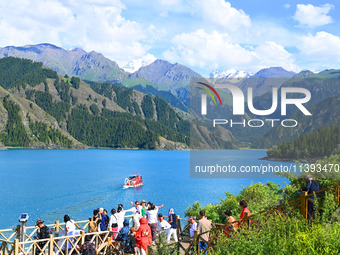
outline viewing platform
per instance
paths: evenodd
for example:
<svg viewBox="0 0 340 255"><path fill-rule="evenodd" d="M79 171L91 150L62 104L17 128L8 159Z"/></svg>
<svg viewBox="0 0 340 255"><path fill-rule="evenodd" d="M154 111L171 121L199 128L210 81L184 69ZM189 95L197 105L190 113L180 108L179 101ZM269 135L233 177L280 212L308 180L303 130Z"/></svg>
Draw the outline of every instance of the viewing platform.
<svg viewBox="0 0 340 255"><path fill-rule="evenodd" d="M84 244L86 240L90 240L96 247L96 254L122 254L122 247L119 241L113 240L113 234L117 233L111 229L104 231L88 233L90 220L76 221L79 228L79 234L62 236L58 236L57 232L65 229L65 223L61 223L57 221L53 224L46 224L51 229L55 229L54 234L51 234L49 238L36 240L34 237L37 233L38 229L35 225L23 228L20 224L14 229L6 229L0 230L0 255L70 255L81 254L80 247ZM184 219L177 215L177 229L178 243L173 242L168 245L173 246L180 254L188 254L190 251L198 254L213 250L218 238L225 234L232 234L226 228L226 224L212 223L212 230L202 233L195 231L195 235L192 239L189 234L190 224L188 219ZM261 221L265 221L272 217L288 218L293 211L299 210L303 218L307 219L307 201L316 202L308 197L314 194L307 195L307 192L302 192L300 197L294 200L278 205L274 207L251 215L245 214L245 218L237 221L239 227L238 232L245 230L249 231L256 228L260 228ZM315 193L321 196L326 191L332 193L336 196L339 205L340 199L340 183L326 188ZM148 254L154 254L154 251L158 244L158 240L156 238L156 245L150 245L148 248ZM204 251L199 252L199 241L207 242L207 246ZM200 237L209 231L209 242L205 241ZM130 216L124 216L129 218Z"/></svg>

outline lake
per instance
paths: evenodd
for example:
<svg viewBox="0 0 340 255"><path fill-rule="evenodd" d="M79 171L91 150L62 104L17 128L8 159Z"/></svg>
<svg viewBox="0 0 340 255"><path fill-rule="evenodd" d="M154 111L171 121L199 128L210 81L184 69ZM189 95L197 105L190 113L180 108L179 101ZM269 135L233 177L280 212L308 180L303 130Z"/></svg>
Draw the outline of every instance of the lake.
<svg viewBox="0 0 340 255"><path fill-rule="evenodd" d="M241 190L242 186L246 186L252 182L266 182L270 180L278 184L282 184L287 180L280 178L267 179L233 178L208 179L200 178L190 178L190 151L154 151L95 149L83 150L36 150L13 149L0 152L0 199L1 203L0 212L0 229L15 226L21 213L28 213L30 218L27 225L34 225L36 220L40 218L48 223L58 220L62 221L64 214L68 214L76 220L82 220L92 216L92 210L101 206L109 211L120 203L126 208L130 208L130 201L140 200L144 199L153 202L157 205L164 205L160 212L167 214L168 209L173 207L178 215L183 216L185 209L196 201L200 201L204 206L208 203L218 203L221 198L225 198L226 191L236 194ZM265 156L265 151L245 150L229 151L230 157L229 161L236 164L241 162L256 161L260 158ZM136 172L143 175L145 185L135 189L122 189L124 178ZM271 164L289 164L281 162L271 162Z"/></svg>

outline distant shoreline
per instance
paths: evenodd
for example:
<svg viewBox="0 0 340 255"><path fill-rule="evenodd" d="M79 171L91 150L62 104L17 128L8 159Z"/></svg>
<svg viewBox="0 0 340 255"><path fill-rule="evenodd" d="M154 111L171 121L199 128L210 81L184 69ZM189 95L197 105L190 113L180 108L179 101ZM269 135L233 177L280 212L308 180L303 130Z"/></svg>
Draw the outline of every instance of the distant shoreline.
<svg viewBox="0 0 340 255"><path fill-rule="evenodd" d="M303 162L314 163L318 161L319 160L321 159L311 158L296 159L292 158L294 159L284 158L276 158L268 157L264 157L262 158L258 158L261 160L276 161L293 162Z"/></svg>

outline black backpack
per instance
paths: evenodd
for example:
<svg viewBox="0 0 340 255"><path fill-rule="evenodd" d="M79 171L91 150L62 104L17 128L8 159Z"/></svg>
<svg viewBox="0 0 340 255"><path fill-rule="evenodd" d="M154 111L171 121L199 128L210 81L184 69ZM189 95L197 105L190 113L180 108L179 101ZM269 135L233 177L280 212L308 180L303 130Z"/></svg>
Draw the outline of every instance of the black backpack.
<svg viewBox="0 0 340 255"><path fill-rule="evenodd" d="M84 255L96 255L96 249L94 244L90 242L88 242L84 243L81 247L81 254Z"/></svg>
<svg viewBox="0 0 340 255"><path fill-rule="evenodd" d="M133 253L134 255L134 252L131 247L131 242L130 235L128 235L127 240L125 242L124 247L125 245L124 250L124 252L127 253Z"/></svg>

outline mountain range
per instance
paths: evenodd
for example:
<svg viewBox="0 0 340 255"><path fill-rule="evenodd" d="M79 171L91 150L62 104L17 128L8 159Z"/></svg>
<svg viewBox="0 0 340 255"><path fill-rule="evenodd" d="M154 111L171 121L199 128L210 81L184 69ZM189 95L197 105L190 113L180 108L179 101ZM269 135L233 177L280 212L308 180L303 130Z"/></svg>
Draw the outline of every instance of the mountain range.
<svg viewBox="0 0 340 255"><path fill-rule="evenodd" d="M85 109L79 110L80 105L85 105L90 115L97 111L102 118L103 123L112 117L106 110L125 113L124 118L135 116L145 121L135 120L147 130L145 119L151 119L157 123L159 119L157 113L161 104L159 99L163 99L168 103L159 116L163 114L170 117L169 112L175 112L176 118L180 123L188 118L190 104L196 105L194 101L190 102L190 78L203 78L200 74L183 65L177 63L173 64L163 60L158 59L147 65L141 61L133 61L121 69L117 63L94 51L87 52L79 48L67 50L51 44L39 44L19 47L9 46L0 49L0 58L6 59L11 56L18 58L30 59L56 71L60 83L51 81L55 78L46 77L46 81L40 80L38 84L23 85L23 81L11 80L13 87L9 88L2 87L4 96L7 92L16 103L20 102L20 97L33 102L55 119L51 122L46 123L60 129L61 133L69 135L83 145L104 147L104 144L93 144L72 135L67 129L68 123L72 118L73 108L77 108L82 115L87 115ZM271 102L271 87L276 86L301 86L293 82L301 79L313 79L317 86L303 85L312 90L312 99L310 106L337 94L336 84L330 85L326 82L320 82L320 78L340 78L340 71L331 69L316 73L306 70L297 74L286 70L280 67L270 67L251 74L244 71L231 70L211 72L210 77L220 80L233 78L237 80L237 84L245 93L248 87L254 87L254 104L260 109L267 109ZM279 142L288 140L302 133L308 132L309 128L293 133L283 134L279 127L270 130L265 128L258 132L246 129L223 128L225 143L219 143L217 138L220 134L211 130L204 124L209 119L201 120L197 119L197 127L192 130L196 132L197 139L201 139L200 145L207 146L214 143L221 147L236 148L239 143L249 143L258 148L270 147ZM185 143L186 134L180 132L174 123L170 128L175 130L158 131L156 136L164 138L168 141ZM42 90L48 88L48 92L52 97L48 104L52 105L42 107L37 104L41 98L39 92L28 92L31 88ZM221 96L226 104L215 113L220 114L231 111L232 100L230 94L222 91ZM76 89L70 85L70 89L61 88L62 81L68 84L76 77L80 78L80 89ZM150 106L150 100L154 110L154 114L152 118L145 115L142 104ZM54 110L61 106L62 102L71 104L67 112L55 114ZM133 145L125 142L121 145L116 142L108 146L127 147ZM0 108L1 115L5 116L6 109ZM254 117L250 112L246 113L248 119ZM5 118L2 122L2 128L6 127ZM28 98L26 93L33 93L32 97ZM182 140L173 132L179 132ZM19 107L28 107L19 103ZM290 111L288 117L295 112ZM278 117L275 112L272 117ZM59 121L60 116L66 116ZM101 105L105 100L106 106ZM162 125L169 124L163 121ZM75 122L80 122L79 118ZM33 75L25 73L29 76Z"/></svg>
<svg viewBox="0 0 340 255"><path fill-rule="evenodd" d="M0 58L9 56L30 59L37 62L41 62L62 75L75 76L87 81L100 82L110 82L137 89L143 88L143 92L150 93L144 89L148 86L152 86L155 90L169 92L182 102L184 110L188 111L190 106L190 78L203 77L186 66L177 63L173 64L163 60L158 59L147 65L141 60L131 61L121 69L116 62L105 57L101 54L94 51L88 52L80 48L74 48L67 50L48 43L41 43L43 44L20 46L22 47L8 46L0 49ZM238 79L250 77L289 77L294 74L281 68L269 68L262 70L251 76L251 74L241 71L232 70L220 72L215 71L211 75L217 78L238 78ZM177 107L179 102L177 102L173 106ZM172 104L174 100L168 102Z"/></svg>
<svg viewBox="0 0 340 255"><path fill-rule="evenodd" d="M79 148L94 147L156 149L187 149L190 141L190 127L187 114L171 106L159 96L151 96L132 89L109 83L94 83L88 84L76 77L63 76L52 70L45 67L39 62L11 57L5 57L0 60L0 147L56 148ZM208 130L204 130L203 142L207 144L214 143L217 138ZM221 133L227 133L225 142L233 149L237 146L233 144L231 132L222 128Z"/></svg>

